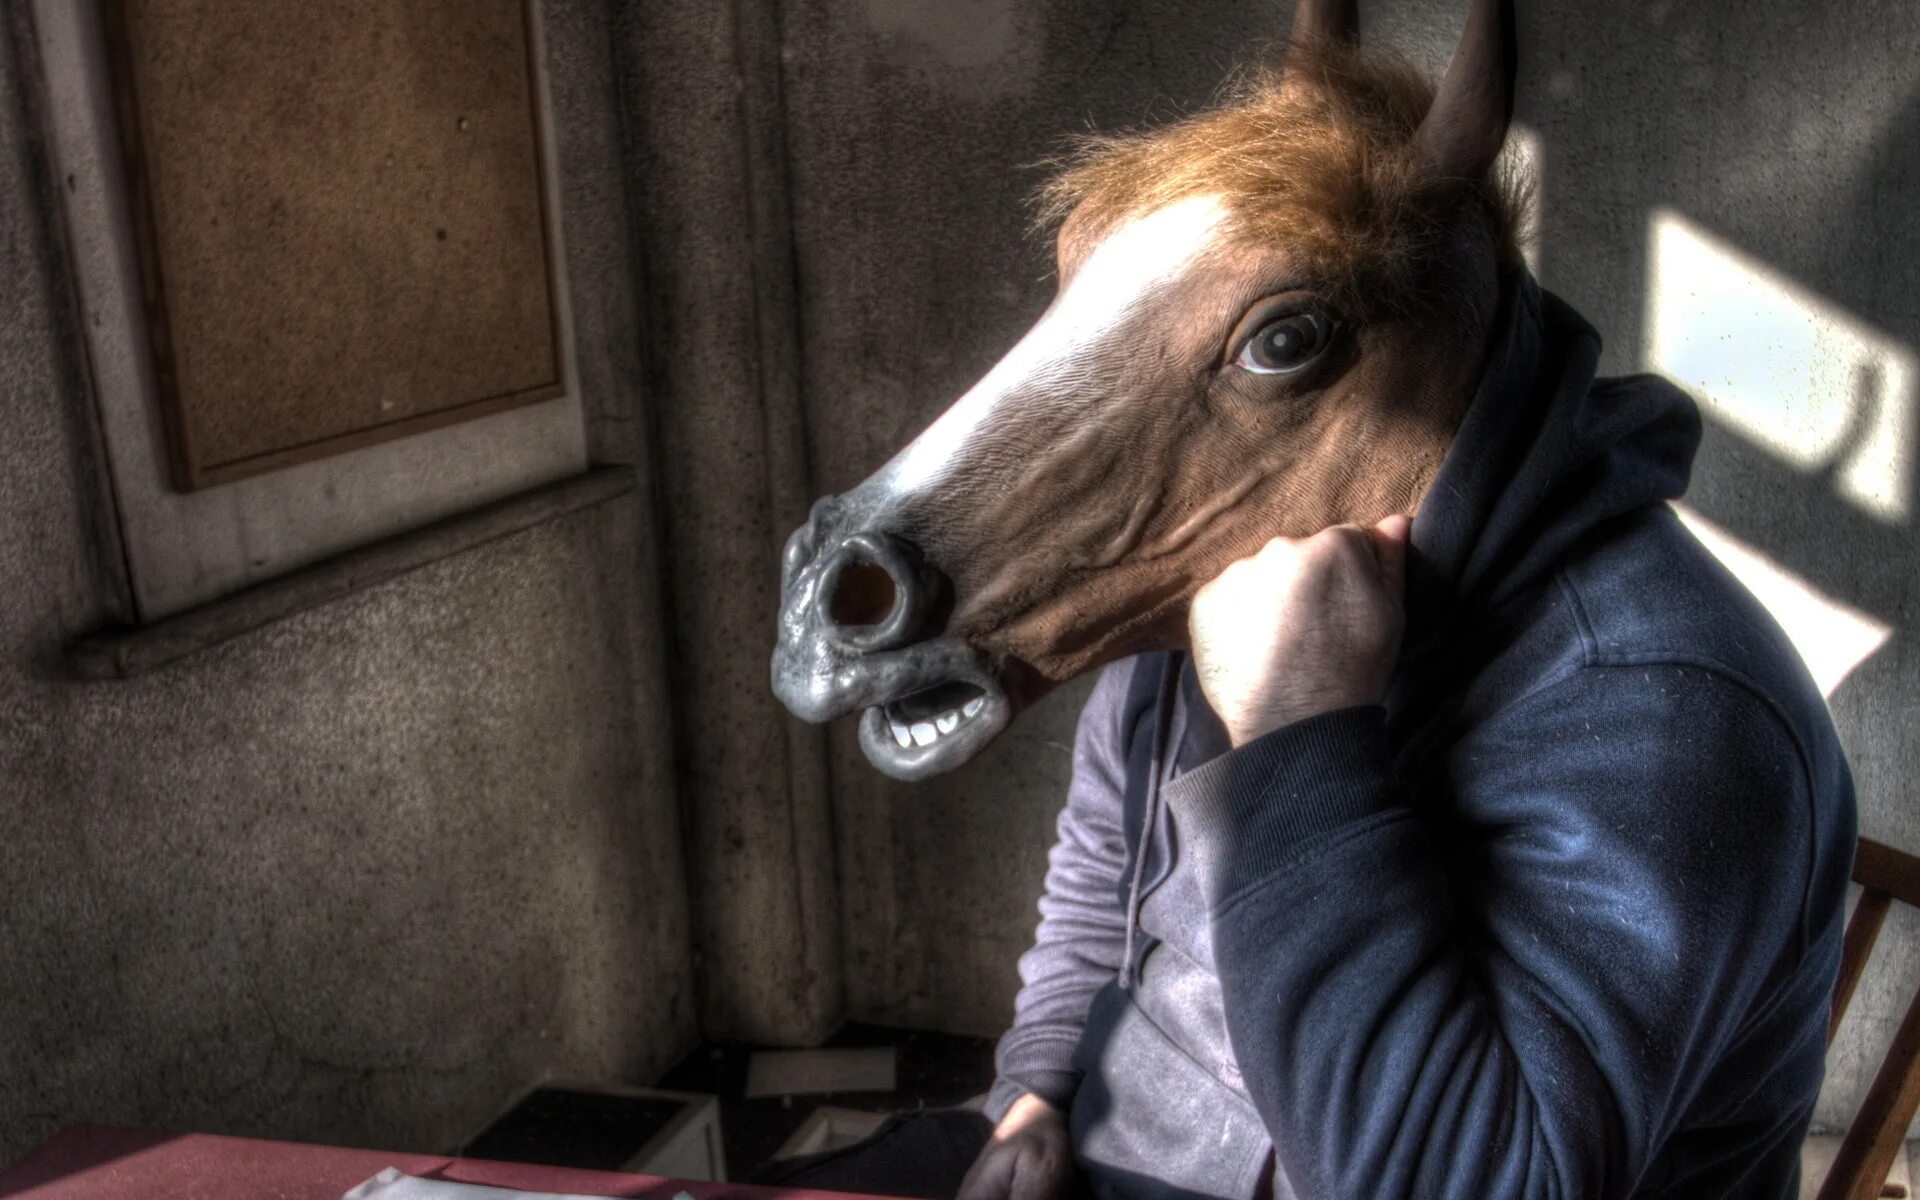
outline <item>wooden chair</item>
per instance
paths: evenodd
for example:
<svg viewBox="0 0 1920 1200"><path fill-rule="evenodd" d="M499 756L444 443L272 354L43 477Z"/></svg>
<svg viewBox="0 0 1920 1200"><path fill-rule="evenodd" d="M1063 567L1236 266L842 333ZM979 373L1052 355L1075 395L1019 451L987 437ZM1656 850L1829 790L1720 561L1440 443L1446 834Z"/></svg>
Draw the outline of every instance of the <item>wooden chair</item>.
<svg viewBox="0 0 1920 1200"><path fill-rule="evenodd" d="M1818 1200L1878 1200L1881 1190L1920 1102L1920 997L1918 993L1908 1008L1879 1069L1818 1194ZM1894 899L1920 909L1920 859L1869 839L1860 838L1852 878L1864 888L1845 931L1842 962L1833 1000L1828 1039L1830 1047Z"/></svg>

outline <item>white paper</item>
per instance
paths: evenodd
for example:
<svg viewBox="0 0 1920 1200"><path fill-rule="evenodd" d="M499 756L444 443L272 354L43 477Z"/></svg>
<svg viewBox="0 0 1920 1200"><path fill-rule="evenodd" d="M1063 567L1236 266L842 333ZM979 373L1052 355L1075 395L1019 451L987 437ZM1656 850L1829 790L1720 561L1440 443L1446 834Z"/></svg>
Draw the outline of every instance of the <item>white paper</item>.
<svg viewBox="0 0 1920 1200"><path fill-rule="evenodd" d="M388 1168L344 1194L340 1200L603 1200L599 1198L541 1192L536 1193L471 1184L424 1179L406 1175L394 1168Z"/></svg>

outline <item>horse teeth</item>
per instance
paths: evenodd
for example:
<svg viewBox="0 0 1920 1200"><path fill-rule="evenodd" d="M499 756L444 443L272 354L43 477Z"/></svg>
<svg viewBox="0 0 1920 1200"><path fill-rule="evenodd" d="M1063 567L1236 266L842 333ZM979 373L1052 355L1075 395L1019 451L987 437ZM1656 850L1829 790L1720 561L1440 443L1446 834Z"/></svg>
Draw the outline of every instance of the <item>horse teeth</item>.
<svg viewBox="0 0 1920 1200"><path fill-rule="evenodd" d="M910 729L911 735L914 742L921 746L926 746L932 744L938 736L935 725L928 722L915 722Z"/></svg>
<svg viewBox="0 0 1920 1200"><path fill-rule="evenodd" d="M984 706L984 698L976 697L968 702L962 709L963 715L970 718L977 715Z"/></svg>
<svg viewBox="0 0 1920 1200"><path fill-rule="evenodd" d="M899 721L888 716L891 733L900 747L905 748L912 746L912 738L907 727Z"/></svg>
<svg viewBox="0 0 1920 1200"><path fill-rule="evenodd" d="M937 718L936 725L939 732L943 734L952 732L959 725L960 717L958 713L950 711Z"/></svg>

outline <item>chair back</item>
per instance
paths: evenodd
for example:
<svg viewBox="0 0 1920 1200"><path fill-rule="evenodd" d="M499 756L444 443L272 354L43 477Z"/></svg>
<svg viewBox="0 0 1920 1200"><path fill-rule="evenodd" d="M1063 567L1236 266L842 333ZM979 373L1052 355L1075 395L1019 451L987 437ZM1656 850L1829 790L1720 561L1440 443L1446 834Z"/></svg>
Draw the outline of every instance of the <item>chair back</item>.
<svg viewBox="0 0 1920 1200"><path fill-rule="evenodd" d="M1831 1168L1818 1193L1818 1200L1877 1200L1920 1101L1920 994L1915 994L1863 1102L1850 1125ZM1832 1004L1828 1040L1830 1047L1894 900L1920 909L1920 859L1872 840L1860 838L1852 878L1864 888L1844 933L1842 962Z"/></svg>

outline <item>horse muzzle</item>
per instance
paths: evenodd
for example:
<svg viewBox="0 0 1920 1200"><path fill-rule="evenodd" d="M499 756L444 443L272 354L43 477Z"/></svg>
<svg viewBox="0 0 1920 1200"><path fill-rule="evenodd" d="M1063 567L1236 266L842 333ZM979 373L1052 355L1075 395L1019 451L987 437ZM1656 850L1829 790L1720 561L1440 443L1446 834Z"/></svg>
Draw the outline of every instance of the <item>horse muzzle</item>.
<svg viewBox="0 0 1920 1200"><path fill-rule="evenodd" d="M812 518L789 538L783 558L783 592L771 674L773 693L798 717L817 724L860 711L859 741L873 767L894 778L914 781L950 770L974 756L1005 728L1014 714L1007 690L987 657L945 627L952 608L952 586L911 544L857 518L861 506L853 494L816 503Z"/></svg>

